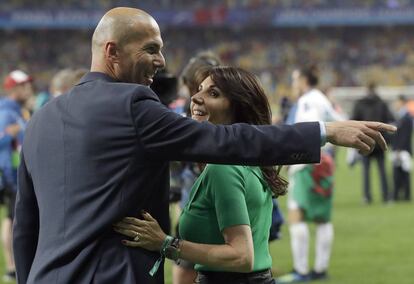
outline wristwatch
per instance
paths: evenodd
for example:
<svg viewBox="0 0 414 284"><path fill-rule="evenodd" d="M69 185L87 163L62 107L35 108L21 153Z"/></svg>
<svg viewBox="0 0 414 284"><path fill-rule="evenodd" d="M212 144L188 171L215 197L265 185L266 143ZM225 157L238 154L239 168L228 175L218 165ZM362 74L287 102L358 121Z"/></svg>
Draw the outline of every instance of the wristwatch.
<svg viewBox="0 0 414 284"><path fill-rule="evenodd" d="M181 251L180 247L181 245L181 240L177 238L174 238L170 245L165 248L164 253L166 258L170 259L175 261L179 259Z"/></svg>

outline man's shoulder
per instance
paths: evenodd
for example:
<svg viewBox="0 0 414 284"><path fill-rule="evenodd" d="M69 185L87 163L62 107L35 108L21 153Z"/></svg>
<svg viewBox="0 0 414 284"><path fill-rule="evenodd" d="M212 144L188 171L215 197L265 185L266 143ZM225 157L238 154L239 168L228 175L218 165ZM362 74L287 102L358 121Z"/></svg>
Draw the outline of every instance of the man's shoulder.
<svg viewBox="0 0 414 284"><path fill-rule="evenodd" d="M103 87L110 95L114 91L115 91L114 95L116 95L123 94L128 96L131 95L133 100L143 100L147 99L159 101L158 96L152 91L150 87L143 85L131 83L115 82L103 82L102 88Z"/></svg>
<svg viewBox="0 0 414 284"><path fill-rule="evenodd" d="M133 100L142 100L147 99L152 100L159 101L159 98L151 88L147 86L136 84L129 84L127 85L132 85L134 91L133 96L134 94Z"/></svg>
<svg viewBox="0 0 414 284"><path fill-rule="evenodd" d="M147 99L159 101L158 96L147 86L138 84L104 80L89 80L81 83L77 85L66 94L61 96L67 96L71 97L74 93L75 94L81 93L83 97L85 94L89 94L90 98L97 96L105 97L110 98L116 98L120 100L127 99L128 101L131 97L134 100L143 100Z"/></svg>

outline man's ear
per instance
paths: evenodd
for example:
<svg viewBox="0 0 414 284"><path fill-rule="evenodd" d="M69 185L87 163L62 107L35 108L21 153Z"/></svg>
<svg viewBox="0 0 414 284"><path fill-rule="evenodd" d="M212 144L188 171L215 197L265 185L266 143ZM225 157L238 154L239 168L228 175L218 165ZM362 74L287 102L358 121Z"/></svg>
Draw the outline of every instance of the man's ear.
<svg viewBox="0 0 414 284"><path fill-rule="evenodd" d="M118 45L114 42L110 41L105 44L105 56L107 60L113 63L118 63L119 61L119 50Z"/></svg>

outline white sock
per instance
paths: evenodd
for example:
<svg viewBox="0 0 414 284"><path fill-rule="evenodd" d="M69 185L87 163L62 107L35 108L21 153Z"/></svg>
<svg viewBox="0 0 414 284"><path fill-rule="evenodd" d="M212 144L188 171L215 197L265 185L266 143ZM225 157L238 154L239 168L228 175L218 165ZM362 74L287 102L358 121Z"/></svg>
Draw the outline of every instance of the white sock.
<svg viewBox="0 0 414 284"><path fill-rule="evenodd" d="M314 270L319 273L322 272L327 271L329 263L334 235L334 232L332 223L323 223L325 224L320 224L316 226L316 250Z"/></svg>
<svg viewBox="0 0 414 284"><path fill-rule="evenodd" d="M309 229L306 223L301 222L299 223L293 224L289 226L291 243L293 258L294 269L299 273L302 274L308 274L309 270L308 265L309 238Z"/></svg>

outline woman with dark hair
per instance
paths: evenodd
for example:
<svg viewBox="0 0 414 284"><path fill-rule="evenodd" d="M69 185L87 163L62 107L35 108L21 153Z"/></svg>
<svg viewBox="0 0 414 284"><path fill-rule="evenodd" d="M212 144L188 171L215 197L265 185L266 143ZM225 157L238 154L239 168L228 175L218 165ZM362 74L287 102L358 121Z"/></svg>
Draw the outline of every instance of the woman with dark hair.
<svg viewBox="0 0 414 284"><path fill-rule="evenodd" d="M126 246L139 247L155 251L159 250L161 255L174 260L183 259L196 263L195 269L198 273L196 283L275 283L270 270L272 263L268 245L269 231L271 223L272 197L286 194L287 183L278 175L280 168L207 164L194 185L188 202L180 218L179 229L182 240L168 236L162 231L157 222L147 213L143 212L143 219L127 218L114 225L116 231L134 239L133 241L123 241ZM263 125L271 123L271 112L267 98L256 77L242 69L231 67L215 67L206 73L197 93L192 96L191 107L192 118L203 123L225 124L242 123Z"/></svg>

